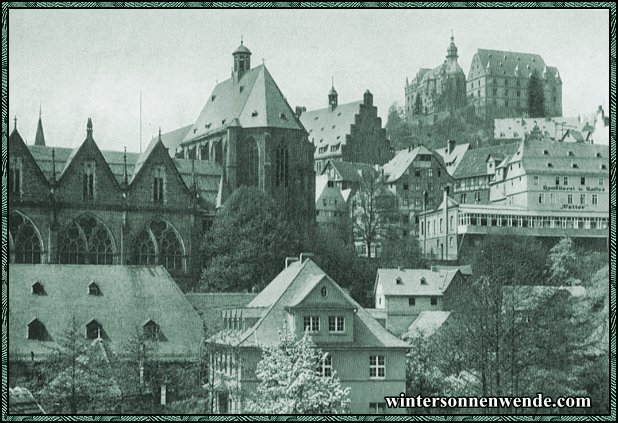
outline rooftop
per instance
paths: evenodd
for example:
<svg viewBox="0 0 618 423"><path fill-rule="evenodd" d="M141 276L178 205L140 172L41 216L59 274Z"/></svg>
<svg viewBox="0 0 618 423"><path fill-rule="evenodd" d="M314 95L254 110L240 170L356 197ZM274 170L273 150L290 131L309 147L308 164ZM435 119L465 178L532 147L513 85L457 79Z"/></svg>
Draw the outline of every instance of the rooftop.
<svg viewBox="0 0 618 423"><path fill-rule="evenodd" d="M443 294L459 271L458 269L441 271L437 270L423 269L403 269L399 268L387 269L378 269L375 290L377 290L379 285L382 293L386 296L442 296Z"/></svg>

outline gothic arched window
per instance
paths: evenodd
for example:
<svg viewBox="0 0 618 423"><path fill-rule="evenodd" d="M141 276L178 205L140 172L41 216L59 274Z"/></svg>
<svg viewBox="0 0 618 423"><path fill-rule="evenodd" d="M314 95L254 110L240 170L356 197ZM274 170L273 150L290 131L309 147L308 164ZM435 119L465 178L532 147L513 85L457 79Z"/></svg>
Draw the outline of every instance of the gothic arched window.
<svg viewBox="0 0 618 423"><path fill-rule="evenodd" d="M83 215L72 222L59 236L59 251L58 262L61 264L113 264L115 255L114 250L114 245L111 234L105 225L97 218L91 215Z"/></svg>
<svg viewBox="0 0 618 423"><path fill-rule="evenodd" d="M276 162L275 166L276 172L276 186L288 187L288 181L289 153L287 148L282 142L278 147L276 151Z"/></svg>
<svg viewBox="0 0 618 423"><path fill-rule="evenodd" d="M10 261L16 263L41 263L42 249L42 243L37 229L31 220L19 212L12 212L9 216L9 229Z"/></svg>
<svg viewBox="0 0 618 423"><path fill-rule="evenodd" d="M185 258L183 245L179 236L172 226L166 221L160 218L156 218L149 223L136 237L133 244L132 255L132 261L134 264L147 265L155 265L159 264L164 266L169 270L184 270L184 260Z"/></svg>
<svg viewBox="0 0 618 423"><path fill-rule="evenodd" d="M247 140L243 140L239 145L239 160L242 165L238 168L240 169L239 176L240 174L239 182L241 185L252 186L258 186L259 174L259 152L257 143L253 137L249 137Z"/></svg>

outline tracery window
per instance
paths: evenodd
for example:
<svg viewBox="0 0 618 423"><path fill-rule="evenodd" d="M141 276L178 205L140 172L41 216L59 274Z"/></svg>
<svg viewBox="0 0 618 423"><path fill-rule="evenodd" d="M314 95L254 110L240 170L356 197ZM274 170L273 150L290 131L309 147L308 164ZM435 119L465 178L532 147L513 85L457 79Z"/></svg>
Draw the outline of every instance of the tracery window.
<svg viewBox="0 0 618 423"><path fill-rule="evenodd" d="M96 163L92 161L83 163L82 176L82 182L83 200L93 200L95 196L95 175Z"/></svg>
<svg viewBox="0 0 618 423"><path fill-rule="evenodd" d="M136 237L133 245L132 254L132 261L134 264L149 265L162 265L169 270L184 270L184 249L180 238L172 226L166 221L160 218L156 218L149 223Z"/></svg>
<svg viewBox="0 0 618 423"><path fill-rule="evenodd" d="M37 231L32 221L20 213L16 212L12 212L9 216L9 229L10 261L16 263L41 263L42 248L42 244Z"/></svg>
<svg viewBox="0 0 618 423"><path fill-rule="evenodd" d="M9 156L9 193L18 197L22 194L22 161L21 157L17 157Z"/></svg>
<svg viewBox="0 0 618 423"><path fill-rule="evenodd" d="M113 264L115 253L114 243L112 239L111 234L105 225L97 218L91 215L84 215L70 223L66 229L59 235L59 253L58 262L61 264Z"/></svg>
<svg viewBox="0 0 618 423"><path fill-rule="evenodd" d="M287 148L282 142L278 147L276 153L276 186L281 186L288 187L288 180L289 172L288 174L289 162L289 153Z"/></svg>

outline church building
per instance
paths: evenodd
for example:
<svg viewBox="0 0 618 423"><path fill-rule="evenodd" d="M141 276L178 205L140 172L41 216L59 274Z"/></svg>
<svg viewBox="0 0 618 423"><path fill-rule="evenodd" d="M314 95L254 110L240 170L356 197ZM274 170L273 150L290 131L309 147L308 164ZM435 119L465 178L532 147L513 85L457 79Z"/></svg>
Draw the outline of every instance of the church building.
<svg viewBox="0 0 618 423"><path fill-rule="evenodd" d="M217 205L221 205L235 189L241 186L254 186L274 197L281 205L289 219L308 228L315 220L315 173L313 169L313 147L307 137L307 132L293 111L265 65L251 68L251 52L241 41L241 45L233 52L233 70L230 78L216 85L194 124L177 130L174 136L169 136L171 143L184 133L184 137L176 149L176 157L211 162L221 166L223 176Z"/></svg>

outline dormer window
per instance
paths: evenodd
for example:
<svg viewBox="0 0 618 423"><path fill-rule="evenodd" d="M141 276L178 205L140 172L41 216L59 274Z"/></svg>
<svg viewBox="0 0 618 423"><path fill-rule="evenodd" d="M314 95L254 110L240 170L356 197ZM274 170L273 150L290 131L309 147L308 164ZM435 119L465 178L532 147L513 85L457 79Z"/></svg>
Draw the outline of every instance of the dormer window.
<svg viewBox="0 0 618 423"><path fill-rule="evenodd" d="M156 341L160 340L161 333L159 325L150 318L143 326L143 331L144 337L148 340Z"/></svg>
<svg viewBox="0 0 618 423"><path fill-rule="evenodd" d="M607 166L604 164L602 164L601 167L602 170L607 170Z"/></svg>
<svg viewBox="0 0 618 423"><path fill-rule="evenodd" d="M345 321L344 316L329 316L329 332L332 332L341 333L345 331Z"/></svg>
<svg viewBox="0 0 618 423"><path fill-rule="evenodd" d="M304 332L319 332L320 328L320 323L319 316L304 316L303 321Z"/></svg>
<svg viewBox="0 0 618 423"><path fill-rule="evenodd" d="M104 334L104 332L101 324L95 320L93 318L86 326L86 338L90 340L99 339L99 338L103 338Z"/></svg>
<svg viewBox="0 0 618 423"><path fill-rule="evenodd" d="M37 318L34 318L27 326L27 339L31 340L35 340L44 341L49 339L49 335L43 323Z"/></svg>
<svg viewBox="0 0 618 423"><path fill-rule="evenodd" d="M211 101L215 101L216 97L216 95L212 95L211 97Z"/></svg>
<svg viewBox="0 0 618 423"><path fill-rule="evenodd" d="M287 121L287 116L283 113L281 113L280 116L281 119L285 121Z"/></svg>
<svg viewBox="0 0 618 423"><path fill-rule="evenodd" d="M103 294L102 293L99 286L98 286L94 281L90 283L88 287L88 294L92 296L100 296Z"/></svg>
<svg viewBox="0 0 618 423"><path fill-rule="evenodd" d="M396 285L403 285L403 281L402 281L401 277L397 277L396 280Z"/></svg>
<svg viewBox="0 0 618 423"><path fill-rule="evenodd" d="M544 150L543 153L545 155L549 155L549 154L548 150Z"/></svg>
<svg viewBox="0 0 618 423"><path fill-rule="evenodd" d="M32 294L35 295L46 295L46 292L44 288L43 284L38 281L32 285Z"/></svg>
<svg viewBox="0 0 618 423"><path fill-rule="evenodd" d="M222 125L224 125L226 121L226 119L224 119L221 121Z"/></svg>
<svg viewBox="0 0 618 423"><path fill-rule="evenodd" d="M425 277L422 277L420 280L420 284L423 285L427 285L427 282Z"/></svg>
<svg viewBox="0 0 618 423"><path fill-rule="evenodd" d="M96 163L93 161L83 162L82 173L82 192L84 201L94 200L95 194L95 175Z"/></svg>
<svg viewBox="0 0 618 423"><path fill-rule="evenodd" d="M574 168L578 168L578 164L576 163L572 163L572 167Z"/></svg>
<svg viewBox="0 0 618 423"><path fill-rule="evenodd" d="M251 116L253 117L257 117L258 115L258 111L256 110L254 111L253 111Z"/></svg>
<svg viewBox="0 0 618 423"><path fill-rule="evenodd" d="M547 165L548 168L552 168L553 166L554 165L550 162L548 162Z"/></svg>
<svg viewBox="0 0 618 423"><path fill-rule="evenodd" d="M568 156L572 157L573 155L574 157L574 153L572 151L568 151Z"/></svg>
<svg viewBox="0 0 618 423"><path fill-rule="evenodd" d="M596 156L597 158L601 158L602 157L600 153L598 152L597 151Z"/></svg>

